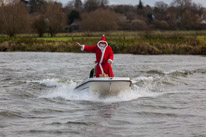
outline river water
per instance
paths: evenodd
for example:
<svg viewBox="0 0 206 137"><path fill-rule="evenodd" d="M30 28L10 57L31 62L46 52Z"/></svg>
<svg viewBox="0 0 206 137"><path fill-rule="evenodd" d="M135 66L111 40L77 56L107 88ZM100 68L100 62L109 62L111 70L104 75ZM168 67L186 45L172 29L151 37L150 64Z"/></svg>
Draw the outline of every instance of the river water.
<svg viewBox="0 0 206 137"><path fill-rule="evenodd" d="M0 137L83 137L165 137L206 137L206 57L200 56L180 56L174 55L152 56L144 56L124 54L116 54L114 60L113 66L114 76L129 77L133 80L133 86L131 91L125 91L116 96L102 98L97 95L89 91L84 91L78 92L73 90L76 84L82 80L88 77L90 69L92 68L95 60L94 54L56 53L45 53L13 52L11 53L0 53Z"/></svg>

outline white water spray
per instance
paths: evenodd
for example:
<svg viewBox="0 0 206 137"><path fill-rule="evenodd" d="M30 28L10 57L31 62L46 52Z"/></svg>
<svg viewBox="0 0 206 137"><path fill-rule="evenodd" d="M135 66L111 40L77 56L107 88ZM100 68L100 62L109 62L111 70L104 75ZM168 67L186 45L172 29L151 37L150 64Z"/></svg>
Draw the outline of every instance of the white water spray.
<svg viewBox="0 0 206 137"><path fill-rule="evenodd" d="M143 88L136 86L138 85L133 85L132 89L127 91L123 91L119 93L119 94L115 96L111 96L103 98L98 95L98 94L88 90L84 90L80 91L73 90L76 85L76 83L72 81L68 81L65 83L60 83L62 82L58 79L46 79L38 82L41 84L50 87L54 87L39 97L42 98L48 98L52 99L57 98L62 98L66 100L90 101L99 102L110 103L117 102L128 101L137 99L141 97L151 97L159 95L159 93L155 93L150 91L147 87ZM147 79L145 78L139 78L142 79ZM150 78L149 78L150 80L152 79Z"/></svg>

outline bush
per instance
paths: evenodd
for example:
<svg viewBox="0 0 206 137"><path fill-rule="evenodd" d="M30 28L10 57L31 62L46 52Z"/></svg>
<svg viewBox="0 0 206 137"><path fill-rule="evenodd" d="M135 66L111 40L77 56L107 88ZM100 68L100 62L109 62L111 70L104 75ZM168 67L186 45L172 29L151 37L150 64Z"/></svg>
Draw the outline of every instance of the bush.
<svg viewBox="0 0 206 137"><path fill-rule="evenodd" d="M199 46L198 46L193 49L191 53L197 55L206 55L206 45L204 44Z"/></svg>
<svg viewBox="0 0 206 137"><path fill-rule="evenodd" d="M1 43L0 44L0 51L8 51L9 47L9 43L7 42L3 42Z"/></svg>
<svg viewBox="0 0 206 137"><path fill-rule="evenodd" d="M166 29L169 29L169 26L167 22L166 21L162 21L157 20L153 21L154 27L160 29L164 29L162 30Z"/></svg>
<svg viewBox="0 0 206 137"><path fill-rule="evenodd" d="M141 20L133 20L131 23L131 30L147 30L148 27L145 21Z"/></svg>
<svg viewBox="0 0 206 137"><path fill-rule="evenodd" d="M155 55L160 54L160 52L156 47L152 46L148 43L134 43L134 45L130 45L129 50L130 53L137 54L141 54L146 55L150 54L151 55Z"/></svg>

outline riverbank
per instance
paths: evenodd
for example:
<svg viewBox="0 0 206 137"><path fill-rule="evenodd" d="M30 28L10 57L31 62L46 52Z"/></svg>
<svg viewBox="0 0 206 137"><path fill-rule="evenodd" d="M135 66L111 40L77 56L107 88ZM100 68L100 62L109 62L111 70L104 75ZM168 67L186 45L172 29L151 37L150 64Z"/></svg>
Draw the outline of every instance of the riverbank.
<svg viewBox="0 0 206 137"><path fill-rule="evenodd" d="M155 31L157 32L114 32L106 33L106 38L109 44L112 48L115 53L124 53L137 54L148 55L169 54L180 54L185 55L189 54L196 55L206 55L206 36L205 38L206 32L204 31L173 31L161 32ZM14 38L9 38L4 36L0 37L0 51L10 52L13 51L29 51L52 52L81 52L78 47L73 44L77 41L86 45L95 45L100 39L102 33L63 33L58 35L55 37L47 37L47 35L41 38L37 37L33 34L34 35L19 35Z"/></svg>

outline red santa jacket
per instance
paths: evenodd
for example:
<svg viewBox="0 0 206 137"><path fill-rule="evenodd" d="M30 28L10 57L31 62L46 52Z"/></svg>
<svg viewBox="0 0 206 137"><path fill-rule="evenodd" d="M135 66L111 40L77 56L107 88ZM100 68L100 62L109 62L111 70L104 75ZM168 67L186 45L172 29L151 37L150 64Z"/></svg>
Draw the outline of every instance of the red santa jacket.
<svg viewBox="0 0 206 137"><path fill-rule="evenodd" d="M113 53L112 49L108 44L105 48L101 49L98 45L92 46L88 46L82 45L82 50L81 48L82 52L84 49L84 51L96 53L96 59L95 63L97 64L96 71L96 77L99 77L100 74L108 74L109 77L114 77L111 65L108 62L108 60L111 60L113 63Z"/></svg>

